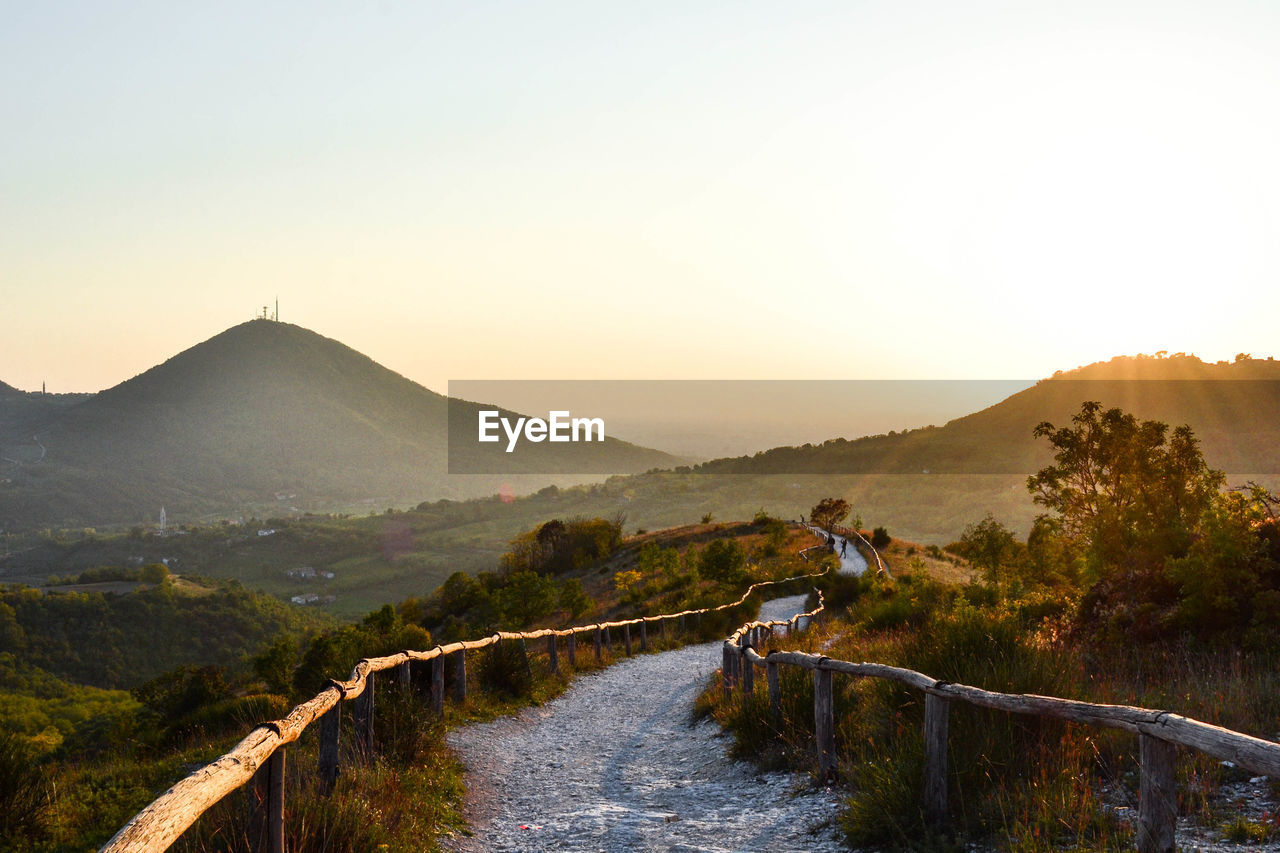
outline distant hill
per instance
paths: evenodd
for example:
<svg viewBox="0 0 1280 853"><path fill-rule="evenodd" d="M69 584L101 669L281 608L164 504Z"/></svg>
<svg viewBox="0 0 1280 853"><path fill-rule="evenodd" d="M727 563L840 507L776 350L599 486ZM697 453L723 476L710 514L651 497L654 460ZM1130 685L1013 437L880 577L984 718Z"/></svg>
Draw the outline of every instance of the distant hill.
<svg viewBox="0 0 1280 853"><path fill-rule="evenodd" d="M1195 431L1209 464L1232 473L1280 473L1280 361L1247 359L1234 362L1206 363L1194 357L1180 355L1174 358L1122 357L1057 374L986 409L941 425L851 440L836 439L813 446L778 448L753 456L711 461L697 470L713 473L910 474L1029 474L1050 461L1049 442L1032 436L1035 426L1045 420L1057 426L1067 425L1086 399L1174 426L1188 423Z"/></svg>
<svg viewBox="0 0 1280 853"><path fill-rule="evenodd" d="M230 329L113 388L46 415L38 425L25 418L21 435L11 429L4 455L14 467L0 475L0 530L40 525L129 523L155 518L162 504L174 520L204 514L285 514L293 508L377 507L432 498L463 498L495 493L503 477L446 476L450 401L333 340L295 325L256 319ZM573 445L577 470L628 473L677 463L667 454L610 439L593 445ZM569 452L565 444L522 447L505 478L526 491L555 479L546 475L519 477L520 472L545 470L548 455ZM466 424L470 441L458 446L474 447L476 404L455 401L458 429ZM480 451L465 451L455 461L468 461Z"/></svg>
<svg viewBox="0 0 1280 853"><path fill-rule="evenodd" d="M13 387L2 381L0 381L0 394L18 393L17 389Z"/></svg>

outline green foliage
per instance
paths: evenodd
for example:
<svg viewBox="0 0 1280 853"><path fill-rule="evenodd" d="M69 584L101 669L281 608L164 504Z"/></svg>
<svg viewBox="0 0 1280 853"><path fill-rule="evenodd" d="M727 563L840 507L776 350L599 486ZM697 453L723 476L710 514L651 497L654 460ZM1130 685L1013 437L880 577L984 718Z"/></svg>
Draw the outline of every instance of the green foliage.
<svg viewBox="0 0 1280 853"><path fill-rule="evenodd" d="M966 527L959 543L958 553L967 558L982 571L988 581L993 584L998 584L1001 579L1000 573L1001 567L1007 564L1014 555L1017 543L1012 532L988 513L982 520Z"/></svg>
<svg viewBox="0 0 1280 853"><path fill-rule="evenodd" d="M571 620L578 620L594 609L596 603L584 589L579 578L566 578L561 583L558 595L559 606L567 612Z"/></svg>
<svg viewBox="0 0 1280 853"><path fill-rule="evenodd" d="M506 554L501 558L504 572L511 574L527 571L538 573L560 574L608 558L622 542L623 517L611 520L600 518L574 518L564 521L553 519L513 539Z"/></svg>
<svg viewBox="0 0 1280 853"><path fill-rule="evenodd" d="M33 748L17 734L0 729L0 849L22 850L27 842L38 839L45 834L51 799L51 791Z"/></svg>
<svg viewBox="0 0 1280 853"><path fill-rule="evenodd" d="M212 665L235 666L282 634L300 635L318 625L319 616L232 584L197 595L178 595L165 583L121 595L90 592L47 592L21 587L0 588L0 652L18 653L26 663L78 683L110 688L134 686L181 665L199 662Z"/></svg>
<svg viewBox="0 0 1280 853"><path fill-rule="evenodd" d="M874 528L870 542L871 546L877 550L882 550L888 547L893 540L884 526Z"/></svg>
<svg viewBox="0 0 1280 853"><path fill-rule="evenodd" d="M1047 421L1036 426L1034 436L1047 438L1055 451L1055 463L1027 479L1034 501L1055 513L1065 538L1083 549L1093 570L1104 576L1125 567L1142 569L1156 567L1166 558L1186 555L1199 520L1212 503L1224 479L1221 472L1208 469L1191 428L1182 425L1169 434L1167 425L1156 421L1142 421L1116 408L1104 410L1098 402L1086 402L1072 420L1072 426L1057 428Z"/></svg>
<svg viewBox="0 0 1280 853"><path fill-rule="evenodd" d="M519 641L508 641L493 643L482 651L477 668L477 677L481 685L487 690L512 698L526 697L532 692L533 680L525 646Z"/></svg>
<svg viewBox="0 0 1280 853"><path fill-rule="evenodd" d="M746 563L746 554L741 545L730 539L715 539L701 552L698 565L700 574L703 578L722 583L733 583L742 579Z"/></svg>
<svg viewBox="0 0 1280 853"><path fill-rule="evenodd" d="M554 611L558 603L558 586L554 579L529 571L521 571L511 575L504 586L499 589L496 596L497 609L501 613L504 627L514 630L531 625L545 618Z"/></svg>
<svg viewBox="0 0 1280 853"><path fill-rule="evenodd" d="M426 649L433 645L430 633L418 625L404 622L403 617L389 604L367 616L359 625L349 625L327 631L314 638L302 653L300 662L293 674L292 680L295 696L310 696L324 687L331 678L345 678L360 659L390 654L407 649Z"/></svg>
<svg viewBox="0 0 1280 853"><path fill-rule="evenodd" d="M849 515L851 507L847 500L839 498L826 497L821 500L810 509L810 520L812 524L823 529L830 530L840 523Z"/></svg>

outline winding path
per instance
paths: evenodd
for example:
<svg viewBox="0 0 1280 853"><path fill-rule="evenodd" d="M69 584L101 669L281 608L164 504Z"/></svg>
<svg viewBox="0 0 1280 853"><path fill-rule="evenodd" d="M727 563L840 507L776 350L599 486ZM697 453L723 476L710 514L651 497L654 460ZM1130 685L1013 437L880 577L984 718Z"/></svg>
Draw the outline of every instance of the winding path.
<svg viewBox="0 0 1280 853"><path fill-rule="evenodd" d="M838 797L831 789L815 789L808 778L785 773L758 774L751 766L727 758L728 739L708 720L690 724L693 700L717 668L721 643L717 641L650 655L640 655L596 673L580 676L564 695L543 707L528 709L517 716L455 730L448 739L467 765L468 816L476 836L444 839L443 848L455 851L733 851L762 849L824 853L845 850L830 820L837 814ZM784 619L804 610L804 595L768 601L761 609L761 619Z"/></svg>

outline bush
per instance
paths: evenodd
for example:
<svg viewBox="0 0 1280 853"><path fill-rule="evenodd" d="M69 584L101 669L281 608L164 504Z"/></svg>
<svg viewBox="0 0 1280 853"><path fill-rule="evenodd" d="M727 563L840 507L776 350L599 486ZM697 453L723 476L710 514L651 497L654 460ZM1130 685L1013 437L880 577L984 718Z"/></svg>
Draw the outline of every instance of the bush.
<svg viewBox="0 0 1280 853"><path fill-rule="evenodd" d="M512 698L520 698L530 696L533 686L533 679L526 651L523 645L516 641L505 640L495 643L485 648L477 667L477 679L484 689Z"/></svg>
<svg viewBox="0 0 1280 853"><path fill-rule="evenodd" d="M883 550L891 544L892 540L885 527L876 527L873 532L870 542L873 548L877 550Z"/></svg>
<svg viewBox="0 0 1280 853"><path fill-rule="evenodd" d="M36 763L36 754L23 737L9 732L0 731L0 849L30 849L30 842L44 836L51 799L49 787L40 768Z"/></svg>

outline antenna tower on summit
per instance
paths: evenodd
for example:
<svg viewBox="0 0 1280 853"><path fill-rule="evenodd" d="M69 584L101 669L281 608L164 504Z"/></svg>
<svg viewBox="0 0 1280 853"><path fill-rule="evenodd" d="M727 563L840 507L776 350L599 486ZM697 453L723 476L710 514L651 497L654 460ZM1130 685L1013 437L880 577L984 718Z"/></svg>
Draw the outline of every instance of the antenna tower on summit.
<svg viewBox="0 0 1280 853"><path fill-rule="evenodd" d="M273 316L273 321L279 322L278 297L278 295L275 300L275 308Z"/></svg>

